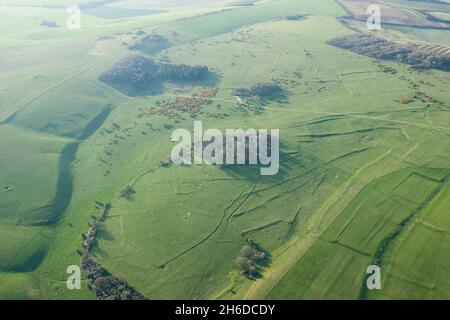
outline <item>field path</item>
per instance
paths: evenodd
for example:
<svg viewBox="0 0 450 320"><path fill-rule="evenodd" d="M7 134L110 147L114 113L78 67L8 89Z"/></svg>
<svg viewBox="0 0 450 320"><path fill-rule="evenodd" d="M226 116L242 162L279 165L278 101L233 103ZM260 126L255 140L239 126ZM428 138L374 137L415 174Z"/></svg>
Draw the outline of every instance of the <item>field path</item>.
<svg viewBox="0 0 450 320"><path fill-rule="evenodd" d="M332 222L340 215L338 214L319 229L323 217L333 205L343 200L344 195L352 184L365 169L381 160L392 152L392 148L379 157L363 166L358 170L348 179L346 183L333 194L328 199L308 223L308 229L301 235L297 236L286 245L274 254L274 263L264 274L264 278L252 284L245 295L243 299L264 299L269 293L279 282L283 277L311 247Z"/></svg>
<svg viewBox="0 0 450 320"><path fill-rule="evenodd" d="M345 111L341 112L315 111L310 109L300 108L290 108L268 107L266 106L262 107L245 103L244 103L247 107L252 108L278 111L289 112L293 112L314 114L327 116L344 117L342 116L363 119L372 120L388 122L413 126L432 129L450 131L450 127L446 127L429 124L420 123L386 118L375 116L371 116L367 115L366 116L367 112L362 113L348 112ZM236 100L216 98L203 98L212 101L217 101L235 104L240 101L236 98ZM161 97L175 98L179 97L188 98L193 98L189 95L169 94L162 94ZM414 110L418 108L414 108L406 109L407 108L398 111L403 111ZM128 99L132 99L132 97L128 97Z"/></svg>
<svg viewBox="0 0 450 320"><path fill-rule="evenodd" d="M101 65L110 61L117 56L113 55L108 58L95 63L85 68L78 71L64 79L51 85L49 87L24 98L5 111L0 114L0 125L7 123L9 119L22 110L27 107L28 104L32 102L46 94L51 92L61 86L83 74L88 71L92 70Z"/></svg>

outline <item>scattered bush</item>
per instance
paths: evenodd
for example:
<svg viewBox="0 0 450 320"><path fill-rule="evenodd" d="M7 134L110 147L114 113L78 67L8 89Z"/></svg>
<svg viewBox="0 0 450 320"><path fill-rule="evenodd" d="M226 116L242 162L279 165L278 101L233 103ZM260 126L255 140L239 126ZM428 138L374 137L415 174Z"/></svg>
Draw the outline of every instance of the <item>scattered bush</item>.
<svg viewBox="0 0 450 320"><path fill-rule="evenodd" d="M400 98L399 101L401 104L408 104L412 102L413 102L413 100L408 98Z"/></svg>
<svg viewBox="0 0 450 320"><path fill-rule="evenodd" d="M299 13L296 13L288 15L284 18L287 20L297 21L300 20L304 19L306 16L306 14Z"/></svg>

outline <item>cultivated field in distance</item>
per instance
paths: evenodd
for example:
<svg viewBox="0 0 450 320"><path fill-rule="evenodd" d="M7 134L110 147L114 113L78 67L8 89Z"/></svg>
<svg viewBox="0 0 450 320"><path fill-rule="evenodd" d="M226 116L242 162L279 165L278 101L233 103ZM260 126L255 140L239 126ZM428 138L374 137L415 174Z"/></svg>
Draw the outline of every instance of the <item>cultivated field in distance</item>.
<svg viewBox="0 0 450 320"><path fill-rule="evenodd" d="M367 13L367 8L372 5L375 5L379 7L382 13L383 23L388 24L402 25L433 28L449 28L448 24L444 21L440 21L439 17L435 14L430 15L435 19L430 19L426 11L393 1L386 1L388 2L380 1L358 0L337 0L341 7L347 11L352 18L363 21L366 21L370 14ZM444 15L447 13L441 11L439 14Z"/></svg>

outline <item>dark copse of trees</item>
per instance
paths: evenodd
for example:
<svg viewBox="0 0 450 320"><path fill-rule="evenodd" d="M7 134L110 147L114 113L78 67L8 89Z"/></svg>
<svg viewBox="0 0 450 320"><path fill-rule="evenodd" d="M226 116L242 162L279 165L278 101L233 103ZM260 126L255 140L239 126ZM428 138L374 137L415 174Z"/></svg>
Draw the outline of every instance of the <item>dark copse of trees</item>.
<svg viewBox="0 0 450 320"><path fill-rule="evenodd" d="M111 68L100 75L99 79L104 82L110 84L130 86L140 90L145 90L154 86L160 85L166 82L193 83L205 80L209 72L208 66L194 66L157 63L150 59L137 55L133 55L125 58L117 63Z"/></svg>
<svg viewBox="0 0 450 320"><path fill-rule="evenodd" d="M105 300L145 300L146 298L135 289L130 286L120 277L115 276L111 274L91 257L90 254L93 248L97 242L96 238L100 230L104 228L104 223L107 218L112 207L111 203L105 203L95 200L96 207L97 206L103 207L103 213L98 217L92 216L93 220L87 233L82 233L84 251L77 249L77 253L81 256L80 266L88 281L88 288L94 292L98 299Z"/></svg>
<svg viewBox="0 0 450 320"><path fill-rule="evenodd" d="M128 186L126 187L120 191L120 196L126 198L126 199L130 199L132 195L136 193L135 189L131 186Z"/></svg>
<svg viewBox="0 0 450 320"><path fill-rule="evenodd" d="M249 97L250 96L255 96L261 99L269 98L274 97L282 93L282 88L274 82L260 82L254 84L249 88L240 88L234 89L233 94L237 96Z"/></svg>
<svg viewBox="0 0 450 320"><path fill-rule="evenodd" d="M150 34L145 36L141 39L133 44L129 47L132 50L136 50L151 54L154 54L160 51L170 47L171 45L170 41L166 38L160 35L156 34Z"/></svg>
<svg viewBox="0 0 450 320"><path fill-rule="evenodd" d="M57 23L56 23L52 21L45 20L41 21L40 25L43 26L50 28L57 28L59 27Z"/></svg>
<svg viewBox="0 0 450 320"><path fill-rule="evenodd" d="M260 267L268 263L269 258L268 254L257 245L251 240L247 244L242 247L240 251L241 255L235 259L235 266L246 276L251 278L255 278L260 276Z"/></svg>
<svg viewBox="0 0 450 320"><path fill-rule="evenodd" d="M446 71L450 71L450 56L445 54L423 50L416 46L412 45L405 46L369 35L358 34L358 35L345 36L336 38L328 41L328 44L354 52L363 55L382 60L391 60L410 65L416 68L431 69L437 69Z"/></svg>
<svg viewBox="0 0 450 320"><path fill-rule="evenodd" d="M297 21L300 20L304 19L307 15L306 14L298 13L295 13L288 15L284 18L287 20Z"/></svg>
<svg viewBox="0 0 450 320"><path fill-rule="evenodd" d="M88 286L96 295L98 299L103 300L145 300L145 297L136 290L127 284L122 278L113 276L99 264L92 259L89 255L86 254L81 257L81 267L88 280Z"/></svg>

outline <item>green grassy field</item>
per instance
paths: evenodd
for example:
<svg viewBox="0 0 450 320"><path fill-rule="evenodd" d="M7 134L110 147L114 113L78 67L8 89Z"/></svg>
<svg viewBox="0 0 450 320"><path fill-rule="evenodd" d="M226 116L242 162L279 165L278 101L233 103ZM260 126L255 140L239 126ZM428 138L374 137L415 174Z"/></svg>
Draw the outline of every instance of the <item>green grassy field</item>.
<svg viewBox="0 0 450 320"><path fill-rule="evenodd" d="M416 70L394 62L382 62L328 45L327 40L356 32L337 20L346 13L332 0L266 0L251 6L235 7L233 1L215 1L182 9L178 1L168 2L162 12L95 17L84 13L81 31L64 29L65 16L61 9L28 7L36 3L30 0L7 6L0 0L1 27L0 41L0 132L4 138L0 142L0 299L96 299L83 280L82 290L69 291L65 285L67 265L79 264L83 233L102 211L96 201L113 205L92 256L112 274L119 276L150 299L446 299L450 298L448 234L450 225L449 212L450 106L448 73L435 70ZM177 64L206 65L219 76L214 101L201 107L202 114L183 113L180 121L160 114L140 118L143 108L197 92L200 86L174 86L157 96L127 97L96 78L122 57L134 52L127 47L139 39L139 31L167 35L173 46L148 57ZM169 138L175 127L192 129L194 120L202 120L204 128L279 128L281 133L280 172L275 176L259 176L259 169L239 166L221 168L214 166L160 166L170 155L173 145ZM231 91L260 81L277 81L285 90L285 101L266 101L261 110L238 104ZM261 268L261 277L253 281L240 274L233 264L249 237L270 254L269 263ZM384 30L383 37L447 45L447 31L401 27ZM382 291L365 290L366 268L373 263L382 268ZM132 0L112 6L119 8L156 10L161 4ZM42 20L56 21L61 27L53 30L39 25ZM300 12L309 15L297 21L284 19L286 15ZM130 198L121 197L120 192L129 185L136 191ZM399 103L402 98L412 99L408 104ZM65 0L50 3L65 6Z"/></svg>
<svg viewBox="0 0 450 320"><path fill-rule="evenodd" d="M383 298L410 298L425 297L432 298L433 290L440 292L441 298L449 296L440 286L446 287L445 282L441 282L434 287L417 295L417 289L424 289L430 269L424 265L425 260L417 256L417 247L424 239L420 233L412 235L410 247L400 251L390 250L393 243L397 246L397 230L400 235L404 228L415 228L418 216L430 206L435 204L437 195L447 187L448 170L418 170L407 168L378 179L366 186L348 205L311 248L269 293L268 298L302 299L303 298L348 299L367 298L368 291L365 287L365 273L360 271L373 262L384 267L386 252L402 262L406 258L412 269L402 268L401 279L397 284L395 271L389 263L385 281L389 283L387 293ZM441 251L441 239L432 237L427 242L428 247L427 254L434 256ZM403 281L412 287L404 288L399 285ZM413 261L407 257L416 256ZM421 185L420 191L416 188Z"/></svg>

